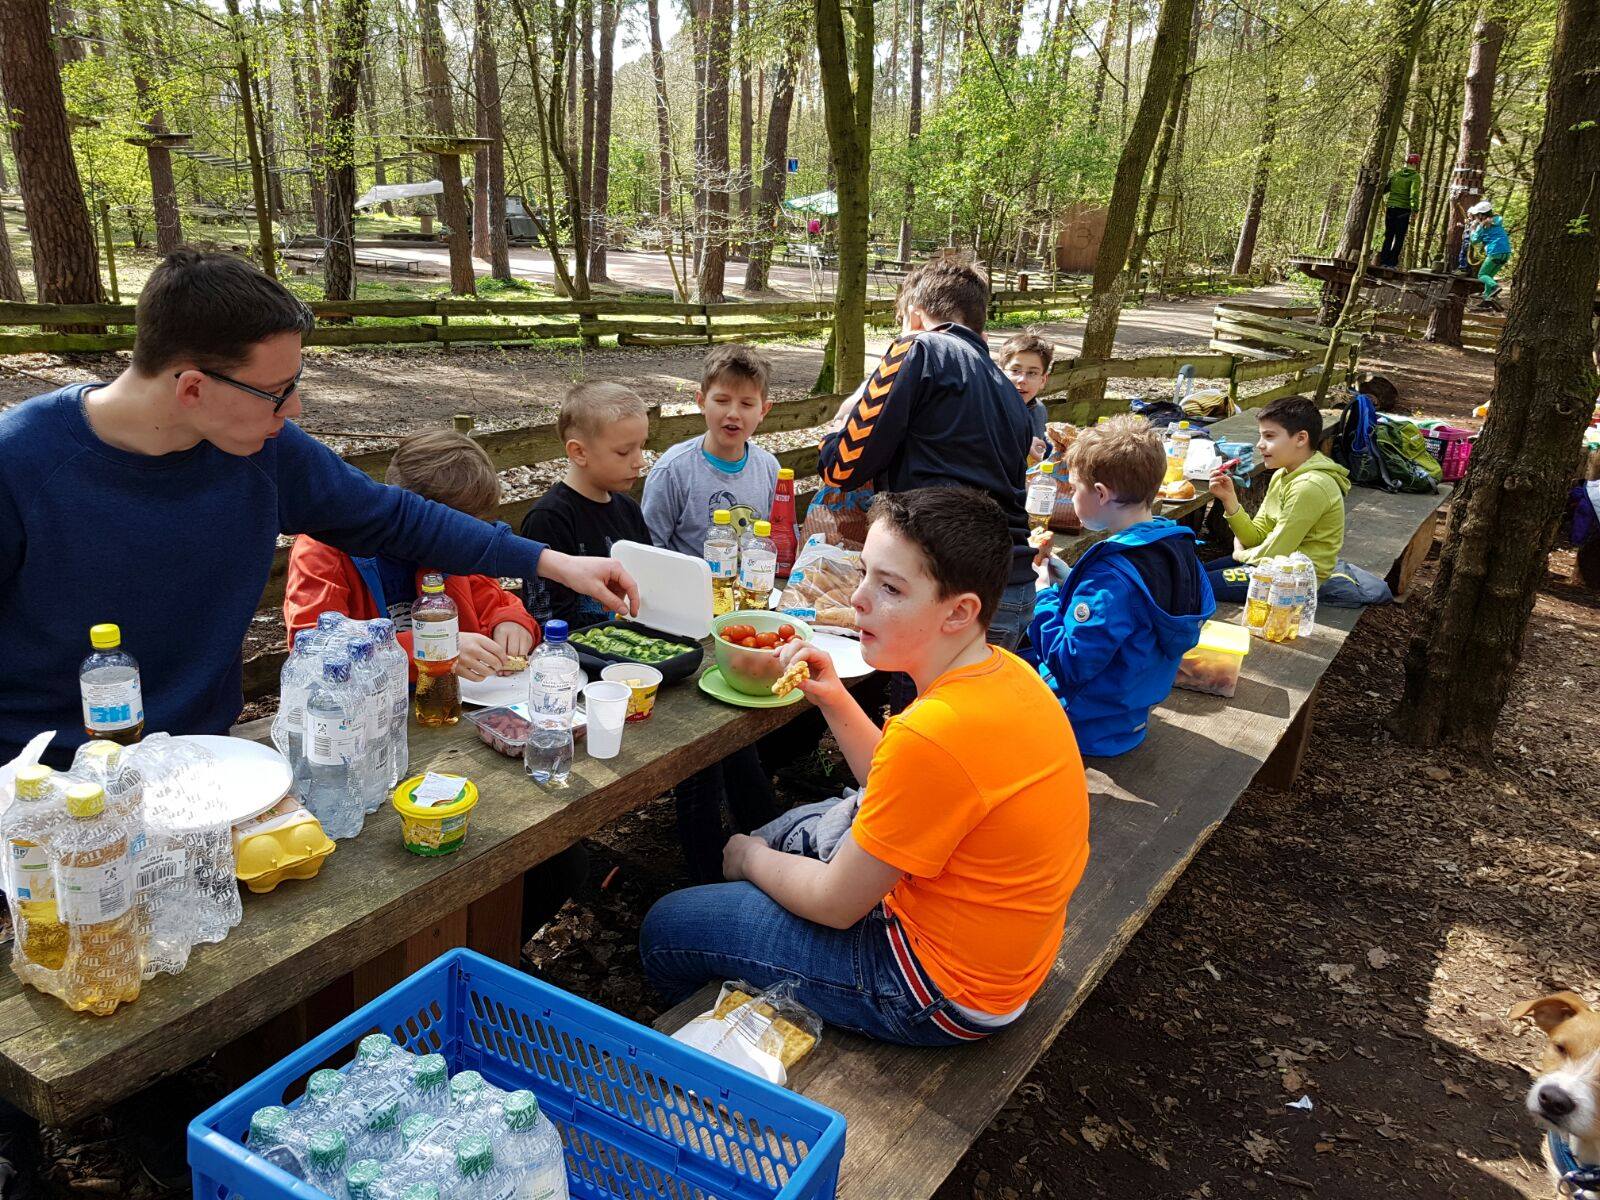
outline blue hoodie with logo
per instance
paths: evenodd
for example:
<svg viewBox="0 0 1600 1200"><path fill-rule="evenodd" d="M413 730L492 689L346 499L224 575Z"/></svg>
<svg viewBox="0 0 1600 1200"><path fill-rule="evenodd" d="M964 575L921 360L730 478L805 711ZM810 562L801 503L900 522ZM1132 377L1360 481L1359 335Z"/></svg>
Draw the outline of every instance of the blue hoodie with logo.
<svg viewBox="0 0 1600 1200"><path fill-rule="evenodd" d="M1128 527L1091 546L1073 567L1063 583L1040 592L1029 631L1031 659L1064 706L1083 755L1114 756L1136 747L1145 737L1150 709L1170 692L1182 657L1197 644L1202 623L1213 615L1216 605L1212 590L1196 555L1192 531L1162 517Z"/></svg>

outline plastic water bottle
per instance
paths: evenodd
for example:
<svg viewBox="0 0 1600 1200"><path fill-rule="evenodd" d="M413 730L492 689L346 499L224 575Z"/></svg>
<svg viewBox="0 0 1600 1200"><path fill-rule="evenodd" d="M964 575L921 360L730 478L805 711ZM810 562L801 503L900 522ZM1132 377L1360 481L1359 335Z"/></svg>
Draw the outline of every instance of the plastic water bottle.
<svg viewBox="0 0 1600 1200"><path fill-rule="evenodd" d="M122 649L120 628L115 624L97 624L89 630L93 652L82 661L79 671L85 733L92 739L107 739L123 745L132 745L140 739L145 723L139 667L134 658Z"/></svg>
<svg viewBox="0 0 1600 1200"><path fill-rule="evenodd" d="M351 665L348 659L336 658L322 662L322 677L310 693L305 710L305 743L309 780L303 803L318 819L328 837L337 840L357 836L365 820L358 784L364 752L362 724L351 685Z"/></svg>
<svg viewBox="0 0 1600 1200"><path fill-rule="evenodd" d="M448 1069L445 1058L440 1053L414 1057L410 1065L410 1077L408 1091L408 1100L414 1112L442 1117L449 1111Z"/></svg>
<svg viewBox="0 0 1600 1200"><path fill-rule="evenodd" d="M1302 605L1300 623L1298 632L1300 637L1310 636L1314 632L1317 608L1319 585L1315 566L1303 552L1296 551L1290 558L1298 570L1299 590L1299 598Z"/></svg>
<svg viewBox="0 0 1600 1200"><path fill-rule="evenodd" d="M377 659L375 643L367 637L359 637L350 643L352 667L352 686L357 698L366 748L359 780L359 789L364 814L373 814L383 806L388 794L388 780L391 772L390 747L393 740L391 701L386 671Z"/></svg>
<svg viewBox="0 0 1600 1200"><path fill-rule="evenodd" d="M68 946L68 929L60 917L48 848L65 817L61 783L50 769L42 765L24 765L15 771L15 801L0 823L0 836L4 842L5 890L11 902L14 934L13 966L18 976L36 986L43 973L57 971L64 963Z"/></svg>
<svg viewBox="0 0 1600 1200"><path fill-rule="evenodd" d="M572 718L582 674L577 654L569 642L567 622L552 619L545 626L544 639L529 659L529 710L531 727L524 750L525 771L538 783L555 789L566 785L573 754Z"/></svg>
<svg viewBox="0 0 1600 1200"><path fill-rule="evenodd" d="M375 1200L375 1189L384 1173L383 1162L371 1157L355 1160L346 1170L344 1178L345 1195L350 1200Z"/></svg>
<svg viewBox="0 0 1600 1200"><path fill-rule="evenodd" d="M293 1123L293 1115L287 1107L269 1106L258 1110L252 1115L247 1140L249 1150L298 1179L306 1178L306 1164L300 1155L288 1142Z"/></svg>
<svg viewBox="0 0 1600 1200"><path fill-rule="evenodd" d="M703 558L707 562L712 578L713 615L723 615L738 608L738 574L739 542L731 523L731 510L718 508L713 513L703 547Z"/></svg>
<svg viewBox="0 0 1600 1200"><path fill-rule="evenodd" d="M296 637L281 672L279 709L272 728L272 741L290 764L293 774L293 790L296 796L305 796L309 776L304 747L305 703L320 671L319 651L322 638L319 631L305 630Z"/></svg>
<svg viewBox="0 0 1600 1200"><path fill-rule="evenodd" d="M1057 496L1058 487L1054 474L1055 465L1051 462L1043 462L1030 479L1026 492L1025 507L1028 523L1031 529L1037 530L1047 528L1054 512Z"/></svg>
<svg viewBox="0 0 1600 1200"><path fill-rule="evenodd" d="M343 1182L348 1151L348 1144L344 1133L332 1128L323 1128L312 1134L308 1142L308 1169L306 1175L306 1180L330 1196L338 1196Z"/></svg>
<svg viewBox="0 0 1600 1200"><path fill-rule="evenodd" d="M1270 592L1273 575L1271 560L1254 563L1250 568L1246 603L1242 615L1242 622L1253 635L1260 636L1265 628L1270 609Z"/></svg>
<svg viewBox="0 0 1600 1200"><path fill-rule="evenodd" d="M776 576L778 557L777 550L771 537L771 524L765 520L756 520L753 525L749 538L740 546L739 590L743 607L749 610L765 610L771 607L771 596Z"/></svg>
<svg viewBox="0 0 1600 1200"><path fill-rule="evenodd" d="M389 775L385 785L391 790L407 777L409 766L408 740L409 694L409 663L407 654L398 641L392 620L381 618L368 622L368 628L377 643L379 661L384 669L391 710L391 733Z"/></svg>
<svg viewBox="0 0 1600 1200"><path fill-rule="evenodd" d="M496 1153L505 1172L515 1180L517 1200L568 1200L569 1194L564 1154L559 1132L543 1114L533 1093L524 1089L508 1094L503 1106L504 1132Z"/></svg>

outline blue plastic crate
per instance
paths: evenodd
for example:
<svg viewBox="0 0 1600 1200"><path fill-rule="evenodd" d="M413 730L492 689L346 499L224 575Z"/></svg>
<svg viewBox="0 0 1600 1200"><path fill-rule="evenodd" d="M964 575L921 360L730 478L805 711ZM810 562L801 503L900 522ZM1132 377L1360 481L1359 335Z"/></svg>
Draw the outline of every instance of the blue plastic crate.
<svg viewBox="0 0 1600 1200"><path fill-rule="evenodd" d="M417 1053L441 1052L453 1072L472 1068L503 1089L529 1088L563 1135L571 1196L585 1200L827 1199L834 1196L845 1143L845 1118L821 1105L721 1063L656 1032L469 950L453 950L399 984L196 1118L188 1129L188 1152L196 1200L318 1198L322 1193L248 1152L243 1143L251 1115L262 1106L298 1101L305 1077L316 1068L350 1060L361 1037L379 1030Z"/></svg>

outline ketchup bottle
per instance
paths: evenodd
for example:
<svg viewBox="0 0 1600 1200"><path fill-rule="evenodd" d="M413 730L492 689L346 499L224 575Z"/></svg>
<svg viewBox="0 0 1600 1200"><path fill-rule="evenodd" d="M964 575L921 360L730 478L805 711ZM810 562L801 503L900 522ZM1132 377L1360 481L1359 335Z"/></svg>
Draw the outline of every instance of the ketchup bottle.
<svg viewBox="0 0 1600 1200"><path fill-rule="evenodd" d="M777 552L777 574L781 577L787 577L794 564L798 546L794 500L794 470L789 468L780 468L770 521L772 541Z"/></svg>

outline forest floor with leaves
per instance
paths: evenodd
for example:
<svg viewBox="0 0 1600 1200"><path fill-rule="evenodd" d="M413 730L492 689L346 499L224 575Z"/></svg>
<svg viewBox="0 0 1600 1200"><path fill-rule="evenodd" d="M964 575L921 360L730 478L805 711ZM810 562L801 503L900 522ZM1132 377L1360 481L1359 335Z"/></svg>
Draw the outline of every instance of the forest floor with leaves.
<svg viewBox="0 0 1600 1200"><path fill-rule="evenodd" d="M1164 1194L1198 1200L1319 1193L1339 1200L1413 1194L1476 1200L1542 1200L1549 1195L1535 1130L1520 1105L1540 1040L1510 1027L1504 1015L1515 1002L1561 987L1600 997L1600 968L1590 950L1600 935L1595 782L1600 776L1600 599L1569 584L1573 556L1558 547L1536 605L1493 760L1475 763L1394 743L1384 726L1400 695L1402 649L1420 621L1435 565L1427 565L1407 602L1367 613L1325 678L1305 768L1293 792L1251 788L937 1195L943 1200L1095 1195L1120 1200ZM638 924L654 899L685 883L668 798L617 820L588 842L593 867L584 890L525 947L527 965L552 982L647 1023L658 1013L636 959ZM220 1083L204 1064L72 1130L44 1130L42 1161L17 1165L59 1195L183 1195L181 1121L216 1094ZM1402 383L1401 409L1461 419L1488 396L1491 358L1399 343L1377 346L1369 363ZM796 728L794 758L776 777L780 797L795 804L831 794L845 781L836 750L816 724Z"/></svg>

